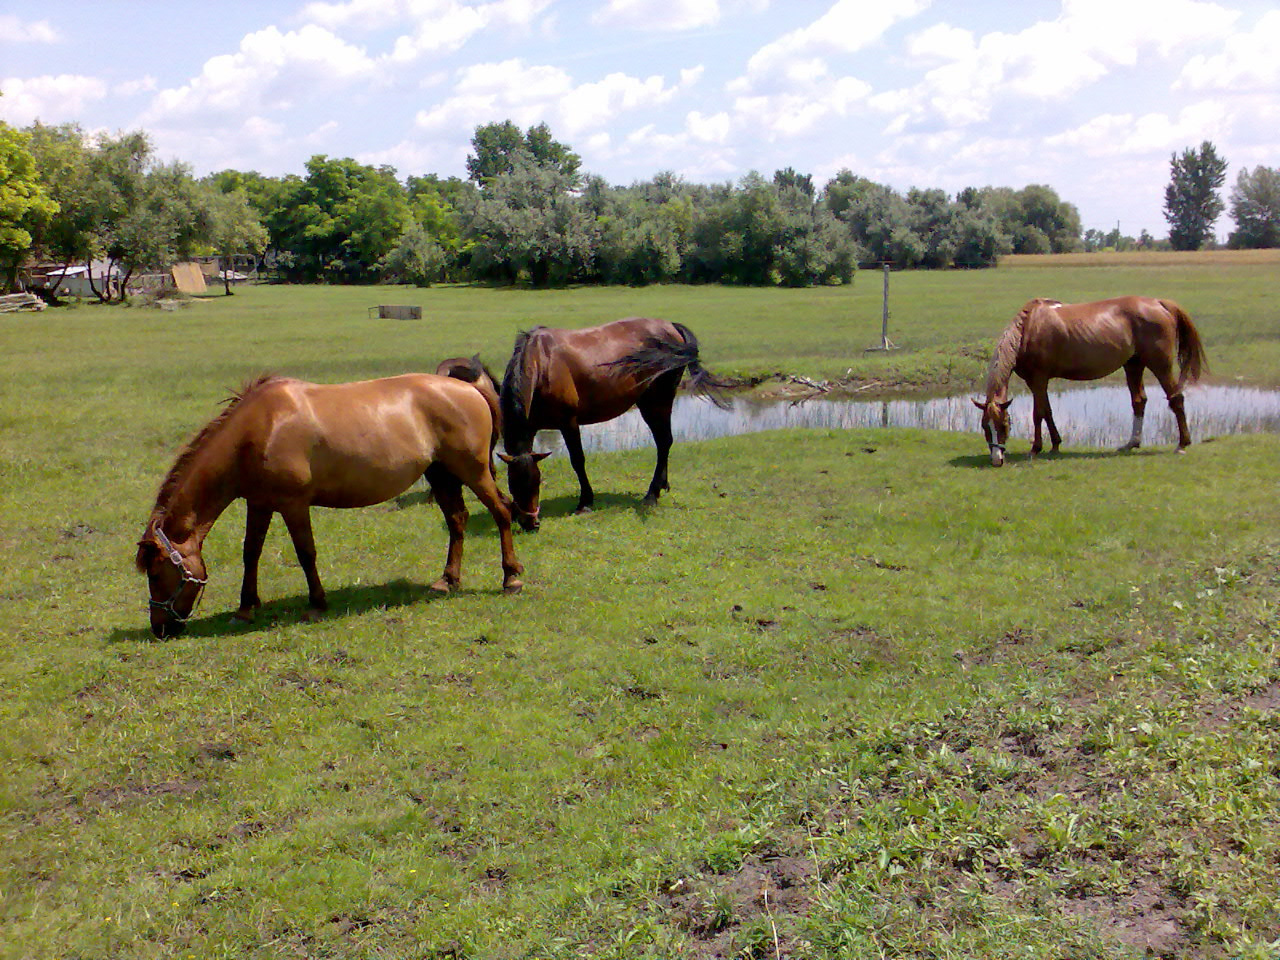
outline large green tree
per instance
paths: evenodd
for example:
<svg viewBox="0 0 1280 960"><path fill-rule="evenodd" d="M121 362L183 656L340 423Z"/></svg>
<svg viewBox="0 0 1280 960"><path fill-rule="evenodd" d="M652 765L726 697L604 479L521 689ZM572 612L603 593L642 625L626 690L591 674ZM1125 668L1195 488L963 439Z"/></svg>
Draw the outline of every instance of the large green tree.
<svg viewBox="0 0 1280 960"><path fill-rule="evenodd" d="M1204 141L1198 149L1190 148L1170 157L1171 179L1165 190L1164 215L1170 227L1169 241L1174 250L1197 250L1212 242L1214 224L1223 211L1223 203L1218 192L1225 181L1227 162L1219 156L1212 142Z"/></svg>
<svg viewBox="0 0 1280 960"><path fill-rule="evenodd" d="M89 143L80 127L74 124L51 126L38 123L27 129L33 158L46 189L59 206L57 212L43 220L34 232L34 255L63 264L64 274L73 264L86 263L103 252L95 248L96 228L100 212Z"/></svg>
<svg viewBox="0 0 1280 960"><path fill-rule="evenodd" d="M14 286L18 268L33 243L33 230L38 230L38 225L55 215L59 208L57 202L50 198L39 176L35 161L29 148L30 137L0 121L0 289L7 290Z"/></svg>
<svg viewBox="0 0 1280 960"><path fill-rule="evenodd" d="M252 257L256 262L268 246L269 236L256 211L242 190L222 191L210 184L205 183L210 220L209 246L218 257L223 277L225 295L232 295L231 276L241 258Z"/></svg>
<svg viewBox="0 0 1280 960"><path fill-rule="evenodd" d="M537 288L591 279L600 228L584 200L573 193L575 179L550 164L539 163L528 156L518 156L512 171L494 176L481 195L473 201L466 215L467 239L473 244L471 264L478 276L511 281L526 279Z"/></svg>
<svg viewBox="0 0 1280 960"><path fill-rule="evenodd" d="M1271 168L1259 165L1252 172L1246 168L1240 171L1230 196L1231 214L1237 228L1230 236L1229 245L1234 248L1280 248L1280 168Z"/></svg>
<svg viewBox="0 0 1280 960"><path fill-rule="evenodd" d="M513 173L521 157L538 165L551 167L559 174L567 178L572 186L577 186L581 158L566 145L555 140L548 126L544 123L532 126L525 133L510 120L477 126L471 142L472 152L465 161L469 178L482 186L488 186L497 176Z"/></svg>
<svg viewBox="0 0 1280 960"><path fill-rule="evenodd" d="M413 218L405 192L391 167L369 167L349 158L336 160L319 154L308 161L306 178L286 178L281 185L277 208L264 218L271 235L271 242L280 253L287 275L294 280L326 280L334 282L372 282L380 277L380 265L397 244Z"/></svg>

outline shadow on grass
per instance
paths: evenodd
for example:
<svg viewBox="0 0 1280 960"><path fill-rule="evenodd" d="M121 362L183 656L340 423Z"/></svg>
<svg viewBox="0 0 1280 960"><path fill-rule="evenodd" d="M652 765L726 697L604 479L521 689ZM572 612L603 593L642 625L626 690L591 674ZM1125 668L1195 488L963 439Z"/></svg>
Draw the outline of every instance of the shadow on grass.
<svg viewBox="0 0 1280 960"><path fill-rule="evenodd" d="M380 585L346 586L327 591L328 609L322 620L334 620L375 610L389 610L421 603L437 602L459 594L490 593L502 595L501 583L497 580L490 586L463 588L450 594L435 593L426 585L399 578ZM305 623L308 603L304 592L290 597L266 601L257 612L255 620L248 623L236 618L233 610L193 617L177 640L219 638L278 626ZM144 613L136 629L113 629L107 637L107 643L159 642L151 632Z"/></svg>
<svg viewBox="0 0 1280 960"><path fill-rule="evenodd" d="M1061 451L1057 453L1043 453L1037 457L1032 457L1029 453L1008 455L1005 466L1028 466L1040 462L1101 460L1122 457L1149 456L1161 451L1145 448L1143 450L1122 453L1112 450ZM954 468L991 468L990 456L986 454L976 454L951 458L947 463Z"/></svg>
<svg viewBox="0 0 1280 960"><path fill-rule="evenodd" d="M594 504L588 514L609 512L631 509L643 520L647 519L653 509L660 509L660 504L656 507L643 504L641 496L631 496L613 493L596 493L594 500ZM559 519L576 517L575 511L578 501L577 495L570 495L541 499L541 516L544 522L550 518Z"/></svg>

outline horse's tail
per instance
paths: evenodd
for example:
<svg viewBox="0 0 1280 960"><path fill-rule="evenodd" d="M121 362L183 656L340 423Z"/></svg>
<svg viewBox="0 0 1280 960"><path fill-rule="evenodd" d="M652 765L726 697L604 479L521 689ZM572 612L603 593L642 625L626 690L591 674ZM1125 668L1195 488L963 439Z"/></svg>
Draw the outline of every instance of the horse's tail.
<svg viewBox="0 0 1280 960"><path fill-rule="evenodd" d="M723 393L732 385L715 376L701 364L698 340L689 328L679 322L671 322L681 339L678 343L660 336L650 336L646 338L644 346L621 358L605 365L619 368L648 382L672 371L687 371L691 389L696 393L709 399L718 407L728 408L729 404Z"/></svg>
<svg viewBox="0 0 1280 960"><path fill-rule="evenodd" d="M443 361L437 369L438 373L470 383L484 398L490 409L492 422L492 431L490 445L490 460L501 436L502 418L499 393L493 373L483 364L478 354L468 358L456 358Z"/></svg>
<svg viewBox="0 0 1280 960"><path fill-rule="evenodd" d="M1175 318L1177 326L1177 346L1180 375L1179 387L1199 380L1208 370L1207 356L1199 333L1188 314L1175 302L1168 300L1160 300L1161 305Z"/></svg>

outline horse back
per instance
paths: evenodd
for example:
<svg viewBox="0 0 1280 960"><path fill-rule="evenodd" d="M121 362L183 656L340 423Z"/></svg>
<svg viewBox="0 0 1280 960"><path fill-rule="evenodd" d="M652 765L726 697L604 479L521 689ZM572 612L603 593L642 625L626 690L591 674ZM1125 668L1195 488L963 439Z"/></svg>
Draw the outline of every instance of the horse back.
<svg viewBox="0 0 1280 960"><path fill-rule="evenodd" d="M535 417L550 427L571 419L583 425L612 420L633 407L650 386L649 382L633 373L612 366L643 347L651 338L681 341L681 335L671 322L650 318L628 318L588 328L565 330L544 328L536 332L537 341L531 345L536 374L533 380Z"/></svg>
<svg viewBox="0 0 1280 960"><path fill-rule="evenodd" d="M479 391L469 383L432 374L409 374L396 377L340 384L315 384L289 380L262 401L266 415L256 419L266 428L255 444L260 451L258 484L280 496L296 496L320 506L349 507L380 503L406 490L433 462L442 461L453 470L473 472L472 463L487 464L492 427L490 408Z"/></svg>

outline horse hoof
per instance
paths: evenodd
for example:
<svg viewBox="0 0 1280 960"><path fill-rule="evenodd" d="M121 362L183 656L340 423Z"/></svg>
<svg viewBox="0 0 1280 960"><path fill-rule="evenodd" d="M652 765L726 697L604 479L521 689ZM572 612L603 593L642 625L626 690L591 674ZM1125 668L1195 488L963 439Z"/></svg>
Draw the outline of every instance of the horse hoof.
<svg viewBox="0 0 1280 960"><path fill-rule="evenodd" d="M517 579L512 579L504 583L503 590L505 594L512 595L521 592L523 588L523 583Z"/></svg>
<svg viewBox="0 0 1280 960"><path fill-rule="evenodd" d="M428 589L432 592L437 594L444 595L450 593L452 589L452 585L447 578L443 577L429 585Z"/></svg>
<svg viewBox="0 0 1280 960"><path fill-rule="evenodd" d="M641 505L645 507L655 507L658 503L660 499L656 496L646 496L641 500Z"/></svg>
<svg viewBox="0 0 1280 960"><path fill-rule="evenodd" d="M233 615L234 618L245 623L252 623L255 619L256 608L252 607L245 607L237 610Z"/></svg>
<svg viewBox="0 0 1280 960"><path fill-rule="evenodd" d="M593 513L593 507L589 505L585 506L579 506L574 511L574 515L585 515Z"/></svg>
<svg viewBox="0 0 1280 960"><path fill-rule="evenodd" d="M320 621L323 617L323 611L309 607L303 614L303 621L309 623L314 623Z"/></svg>

